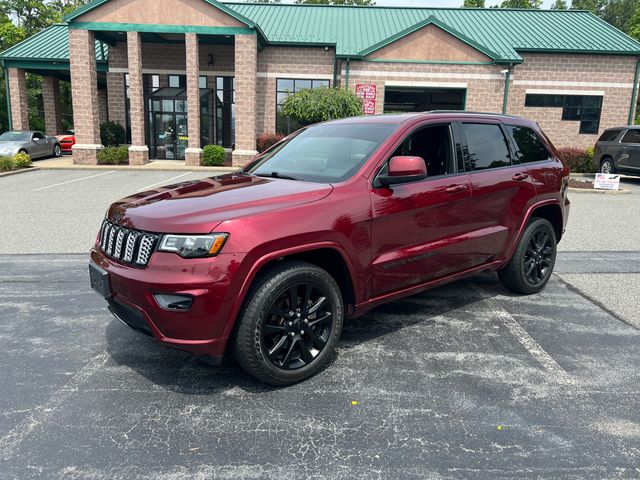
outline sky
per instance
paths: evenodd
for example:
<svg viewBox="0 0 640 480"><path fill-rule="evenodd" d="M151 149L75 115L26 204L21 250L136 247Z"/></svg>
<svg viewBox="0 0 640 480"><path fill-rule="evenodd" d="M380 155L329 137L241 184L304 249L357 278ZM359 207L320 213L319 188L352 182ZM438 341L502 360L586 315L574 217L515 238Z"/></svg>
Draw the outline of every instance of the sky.
<svg viewBox="0 0 640 480"><path fill-rule="evenodd" d="M376 4L382 6L409 6L432 7L459 7L463 5L463 0L376 0ZM486 6L489 7L501 3L499 0L486 0ZM549 8L553 2L553 0L545 0L543 3L543 8Z"/></svg>

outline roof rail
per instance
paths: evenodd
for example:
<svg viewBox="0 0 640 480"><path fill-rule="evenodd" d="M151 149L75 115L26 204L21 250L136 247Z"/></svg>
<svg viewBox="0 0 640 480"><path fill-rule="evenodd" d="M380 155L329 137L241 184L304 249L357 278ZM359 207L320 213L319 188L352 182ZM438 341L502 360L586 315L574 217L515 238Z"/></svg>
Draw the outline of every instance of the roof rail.
<svg viewBox="0 0 640 480"><path fill-rule="evenodd" d="M517 118L517 116L513 115L492 112L470 111L462 110L429 110L422 113L451 114L470 114L491 116L504 117L510 117Z"/></svg>

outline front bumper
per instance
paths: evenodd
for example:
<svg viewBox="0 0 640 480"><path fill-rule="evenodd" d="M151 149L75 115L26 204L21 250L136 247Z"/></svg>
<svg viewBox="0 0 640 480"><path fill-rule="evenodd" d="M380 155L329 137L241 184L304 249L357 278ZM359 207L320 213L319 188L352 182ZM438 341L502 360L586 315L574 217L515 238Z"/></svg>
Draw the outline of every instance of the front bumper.
<svg viewBox="0 0 640 480"><path fill-rule="evenodd" d="M236 298L233 281L241 260L237 255L219 255L213 258L195 259L184 259L174 254L157 252L153 254L147 268L141 269L119 263L107 257L96 247L90 253L91 262L106 273L108 280L108 291L99 291L109 303L109 309L117 318L135 330L151 336L165 345L187 351L195 355L222 359L228 337L230 317ZM180 311L171 311L163 309L154 298L154 294L188 295L194 299L190 310Z"/></svg>

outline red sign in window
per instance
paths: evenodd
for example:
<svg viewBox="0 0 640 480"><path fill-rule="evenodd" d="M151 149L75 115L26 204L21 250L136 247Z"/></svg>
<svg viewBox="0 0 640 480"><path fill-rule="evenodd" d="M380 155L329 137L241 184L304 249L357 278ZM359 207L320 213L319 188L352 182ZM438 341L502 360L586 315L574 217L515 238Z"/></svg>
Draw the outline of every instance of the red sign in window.
<svg viewBox="0 0 640 480"><path fill-rule="evenodd" d="M356 87L356 95L363 100L363 115L374 115L376 112L376 100L377 88L375 84L357 84Z"/></svg>

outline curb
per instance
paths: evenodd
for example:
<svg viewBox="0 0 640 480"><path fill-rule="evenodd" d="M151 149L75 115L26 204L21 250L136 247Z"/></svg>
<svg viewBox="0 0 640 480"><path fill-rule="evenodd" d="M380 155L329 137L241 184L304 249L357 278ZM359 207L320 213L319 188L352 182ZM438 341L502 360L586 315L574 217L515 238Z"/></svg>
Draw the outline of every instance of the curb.
<svg viewBox="0 0 640 480"><path fill-rule="evenodd" d="M627 194L631 194L630 190L623 189L617 190L589 189L582 189L569 187L569 192L574 193L597 194L621 195Z"/></svg>
<svg viewBox="0 0 640 480"><path fill-rule="evenodd" d="M32 167L16 170L4 172L0 172L0 178L5 177L27 173L39 170L41 168L33 166L35 167Z"/></svg>

